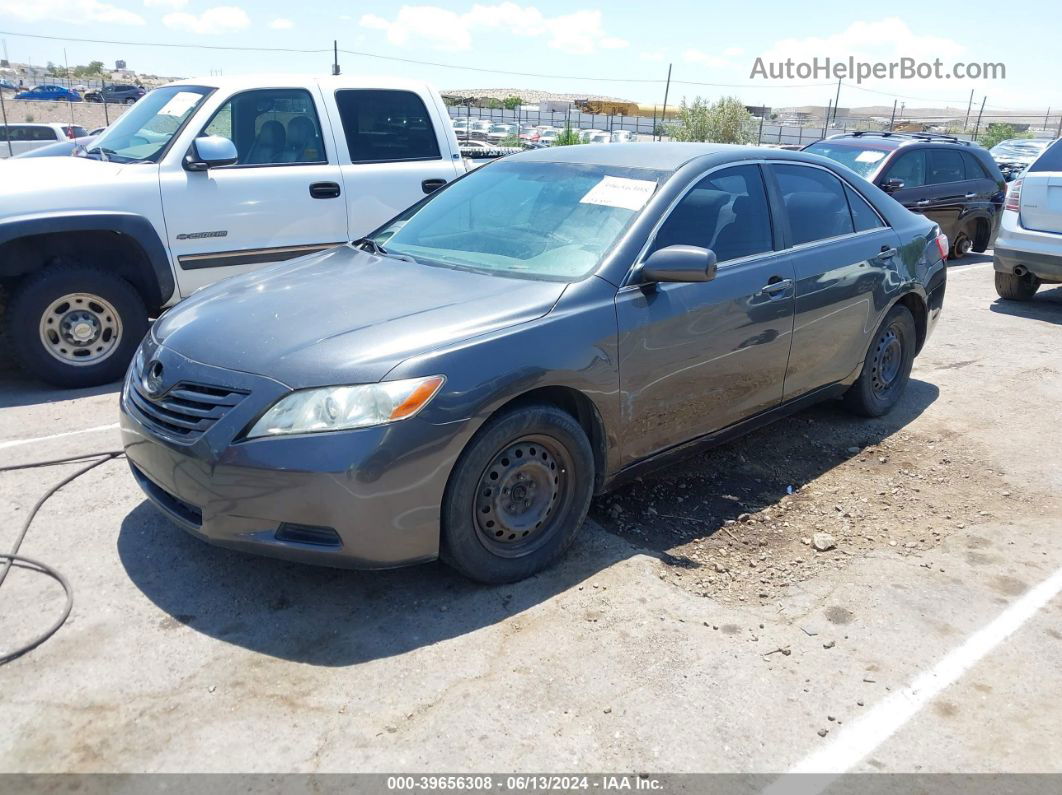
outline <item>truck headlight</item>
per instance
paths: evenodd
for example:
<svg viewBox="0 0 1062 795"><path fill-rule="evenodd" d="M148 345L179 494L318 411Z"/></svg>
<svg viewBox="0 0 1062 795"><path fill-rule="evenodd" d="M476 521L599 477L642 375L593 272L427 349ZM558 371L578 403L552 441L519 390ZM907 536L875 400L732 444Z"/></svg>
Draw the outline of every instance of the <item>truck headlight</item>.
<svg viewBox="0 0 1062 795"><path fill-rule="evenodd" d="M306 389L294 392L280 399L252 426L246 437L251 438L355 429L385 424L413 417L435 396L446 380L442 375L369 384Z"/></svg>

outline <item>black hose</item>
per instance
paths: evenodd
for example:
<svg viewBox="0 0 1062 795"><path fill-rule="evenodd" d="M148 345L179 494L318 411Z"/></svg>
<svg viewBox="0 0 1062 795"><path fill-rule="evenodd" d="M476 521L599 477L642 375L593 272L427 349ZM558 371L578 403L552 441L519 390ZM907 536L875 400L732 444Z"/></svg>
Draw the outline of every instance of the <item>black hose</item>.
<svg viewBox="0 0 1062 795"><path fill-rule="evenodd" d="M10 552L0 554L0 587L2 587L11 568L15 566L42 573L55 579L65 591L66 601L60 617L45 631L29 642L12 651L0 653L0 665L5 664L36 648L57 632L69 617L73 604L72 588L66 578L58 571L45 563L18 554L33 520L46 501L66 485L95 468L124 454L121 450L102 452L1 467L0 472L34 468L90 460L87 464L49 488L31 509Z"/></svg>

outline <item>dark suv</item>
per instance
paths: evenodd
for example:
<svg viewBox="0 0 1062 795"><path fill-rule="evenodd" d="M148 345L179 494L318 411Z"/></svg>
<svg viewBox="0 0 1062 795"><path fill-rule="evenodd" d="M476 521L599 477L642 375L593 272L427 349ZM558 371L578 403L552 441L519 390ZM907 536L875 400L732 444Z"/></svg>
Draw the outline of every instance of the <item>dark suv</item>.
<svg viewBox="0 0 1062 795"><path fill-rule="evenodd" d="M951 242L951 258L960 258L972 251L982 252L991 246L998 230L1006 189L1004 177L988 151L977 145L954 137L924 133L857 132L832 136L807 146L805 150L840 162L891 195L908 209L926 216L938 224Z"/></svg>
<svg viewBox="0 0 1062 795"><path fill-rule="evenodd" d="M88 92L84 95L84 100L92 102L105 102L115 104L132 104L145 95L146 91L142 86L126 84L115 84L96 90Z"/></svg>

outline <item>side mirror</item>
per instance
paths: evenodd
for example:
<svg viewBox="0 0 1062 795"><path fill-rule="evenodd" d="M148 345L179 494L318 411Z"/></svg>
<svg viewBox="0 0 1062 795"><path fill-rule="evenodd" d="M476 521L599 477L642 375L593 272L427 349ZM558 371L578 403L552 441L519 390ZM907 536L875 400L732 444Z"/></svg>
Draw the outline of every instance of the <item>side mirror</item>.
<svg viewBox="0 0 1062 795"><path fill-rule="evenodd" d="M642 282L703 282L712 280L716 274L717 261L715 253L709 249L688 245L672 245L655 251L646 259L641 270Z"/></svg>
<svg viewBox="0 0 1062 795"><path fill-rule="evenodd" d="M222 136L203 136L195 139L184 159L183 166L187 171L205 171L213 167L225 166L235 164L238 160L238 153L234 144L231 140Z"/></svg>
<svg viewBox="0 0 1062 795"><path fill-rule="evenodd" d="M905 182L898 178L891 178L881 183L881 187L885 192L890 194L895 192L904 188Z"/></svg>

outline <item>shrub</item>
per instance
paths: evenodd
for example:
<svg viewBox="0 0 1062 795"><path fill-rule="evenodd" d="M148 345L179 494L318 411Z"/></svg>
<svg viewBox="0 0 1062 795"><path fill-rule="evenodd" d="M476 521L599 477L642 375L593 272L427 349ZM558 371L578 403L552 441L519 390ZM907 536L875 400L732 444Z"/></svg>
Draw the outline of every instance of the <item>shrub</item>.
<svg viewBox="0 0 1062 795"><path fill-rule="evenodd" d="M521 97L514 95L510 95L504 99L502 103L505 109L514 110L525 103Z"/></svg>
<svg viewBox="0 0 1062 795"><path fill-rule="evenodd" d="M755 121L738 97L725 97L712 104L700 97L696 97L690 104L684 98L680 105L677 124L668 125L668 134L673 140L682 141L710 142L736 144L750 144L755 142L757 137L757 129Z"/></svg>
<svg viewBox="0 0 1062 795"><path fill-rule="evenodd" d="M981 133L978 139L979 143L986 148L990 148L1005 140L1015 138L1028 138L1033 137L1031 133L1027 131L1020 132L1010 124L994 122L989 124L985 131Z"/></svg>
<svg viewBox="0 0 1062 795"><path fill-rule="evenodd" d="M560 146L577 145L582 143L579 131L573 129L569 126L564 129L554 140L553 146Z"/></svg>

